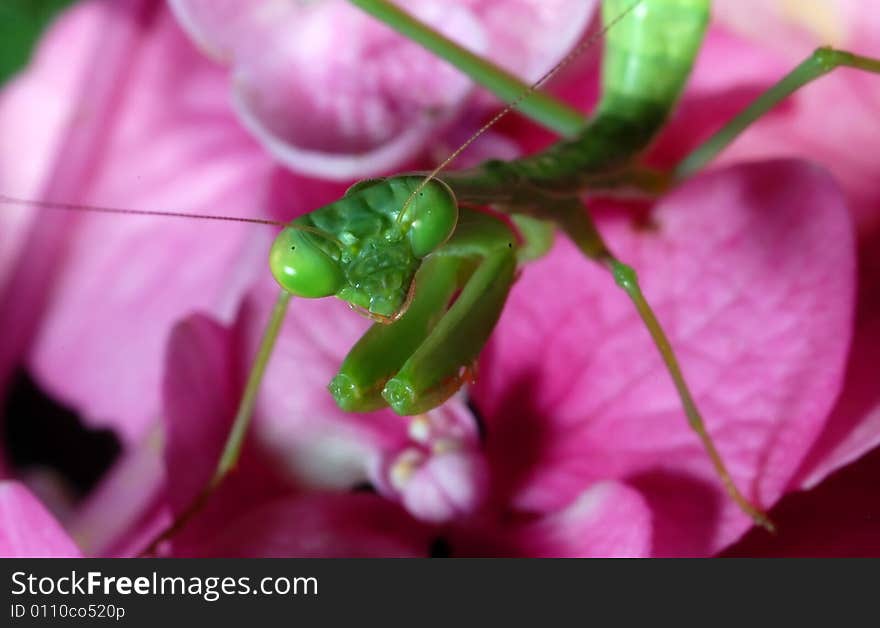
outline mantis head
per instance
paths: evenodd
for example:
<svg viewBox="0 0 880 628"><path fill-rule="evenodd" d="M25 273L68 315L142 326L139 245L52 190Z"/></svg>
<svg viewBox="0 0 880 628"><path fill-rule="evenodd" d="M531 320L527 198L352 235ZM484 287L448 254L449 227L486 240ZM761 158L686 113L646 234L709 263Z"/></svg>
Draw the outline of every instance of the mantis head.
<svg viewBox="0 0 880 628"><path fill-rule="evenodd" d="M425 181L423 176L406 175L392 178L364 181L353 186L342 199L296 219L276 237L270 253L270 265L273 275L283 289L297 296L315 298L335 295L381 320L395 318L405 308L413 279L423 258L439 249L453 233L458 217L458 208L453 194L445 184L437 180Z"/></svg>

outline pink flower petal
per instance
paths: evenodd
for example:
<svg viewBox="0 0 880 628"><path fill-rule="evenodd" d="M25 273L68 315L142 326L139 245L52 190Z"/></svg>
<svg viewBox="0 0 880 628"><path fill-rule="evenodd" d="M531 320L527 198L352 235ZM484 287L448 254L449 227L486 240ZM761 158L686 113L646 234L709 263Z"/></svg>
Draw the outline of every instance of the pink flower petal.
<svg viewBox="0 0 880 628"><path fill-rule="evenodd" d="M306 485L323 488L348 488L370 480L371 471L379 467L383 450L396 448L406 441L407 421L389 411L349 414L338 408L327 388L347 352L369 325L369 321L351 311L344 303L336 299L293 299L264 380L262 393L257 405L254 432L257 442L279 460L283 460L293 475ZM241 313L242 344L251 356L255 351L279 290L275 283L269 279L251 292Z"/></svg>
<svg viewBox="0 0 880 628"><path fill-rule="evenodd" d="M255 417L254 438L266 452L287 465L289 471L301 484L315 488L345 489L367 482L389 498L400 499L417 516L425 514L426 502L414 494L421 490L401 491L402 486L393 486L395 462L411 447L422 448L426 462L450 448L473 451L477 443L476 425L473 417L459 397L422 417L401 417L388 410L357 414L346 413L336 406L327 388L349 350L370 324L336 299L311 300L294 298L265 378ZM482 455L475 452L459 465L450 458L419 477L420 482L435 486L456 484L457 493L444 511L448 517L475 509L481 500L485 474ZM242 314L247 346L255 348L268 318L268 312L279 289L273 284L253 290ZM430 433L422 435L411 433L414 421L428 421ZM435 520L438 515L435 511L428 519Z"/></svg>
<svg viewBox="0 0 880 628"><path fill-rule="evenodd" d="M163 405L163 428L132 448L93 495L74 522L74 528L87 538L91 554L135 555L178 514L191 505L213 475L232 422L243 385L245 362L237 352L239 339L235 327L227 327L204 315L191 315L175 326L170 334L165 359L162 387ZM263 457L246 441L242 458L235 472L224 483L193 523L175 538L175 546L184 545L206 528L213 531L216 519L225 519L290 489L271 469L271 459Z"/></svg>
<svg viewBox="0 0 880 628"><path fill-rule="evenodd" d="M163 389L167 444L165 450L167 484L166 499L171 511L178 515L191 506L212 477L229 433L243 387L248 362L239 354L240 340L236 328L227 328L204 316L195 315L176 325L170 340ZM174 538L174 552L181 553L218 528L217 521L226 521L267 501L291 492L293 484L276 471L277 461L263 452L253 438L247 438L235 469L214 493L191 523Z"/></svg>
<svg viewBox="0 0 880 628"><path fill-rule="evenodd" d="M440 452L430 456L417 468L410 472L411 476L401 480L402 503L407 510L420 520L438 524L467 518L477 511L486 497L488 482L487 464L483 456L477 451L454 451ZM408 451L404 451L402 455L407 455Z"/></svg>
<svg viewBox="0 0 880 628"><path fill-rule="evenodd" d="M708 31L681 101L650 152L650 161L665 167L671 167L738 113L792 68L790 64L762 49L748 44L745 40L721 28L713 26ZM785 103L774 111L773 115L790 110ZM723 66L723 73L717 70ZM746 133L753 133L753 127Z"/></svg>
<svg viewBox="0 0 880 628"><path fill-rule="evenodd" d="M193 310L205 310L230 320L241 294L256 273L263 271L271 231L260 226L161 219L77 215L76 228L65 231L64 258L53 267L51 303L30 361L34 371L47 391L77 408L94 425L115 427L128 442L137 442L159 414L159 389L162 354L172 323ZM136 43L126 55L126 87L100 122L100 148L91 159L91 169L59 200L141 209L257 216L270 184L271 163L240 129L226 101L226 81L221 70L209 67L184 39L169 14L161 12L148 22L138 23Z"/></svg>
<svg viewBox="0 0 880 628"><path fill-rule="evenodd" d="M278 500L239 517L214 538L206 540L193 554L200 556L246 557L303 557L307 558L372 557L425 557L430 545L430 531L413 522L399 507L374 495L360 494L315 494L297 498Z"/></svg>
<svg viewBox="0 0 880 628"><path fill-rule="evenodd" d="M842 186L858 229L860 289L853 351L847 366L845 388L822 433L800 468L795 483L810 488L833 470L852 461L880 442L880 390L874 383L877 377L872 358L878 342L876 290L879 274L876 252L880 227L880 188L876 184L880 174L870 149L880 141L880 127L874 114L880 104L880 84L873 75L846 69L833 72L800 91L752 127L719 157L720 164L778 155L800 155L829 168ZM878 54L877 39L868 35L877 31L876 15L863 12L859 2L818 2L803 6L780 3L721 2L716 5L718 21L734 27L741 35L733 37L717 28L710 32L690 84L691 92L655 152L662 154L678 143L672 153L680 156L807 56L815 46L832 43L865 54ZM830 108L836 112L832 120L826 116Z"/></svg>
<svg viewBox="0 0 880 628"><path fill-rule="evenodd" d="M822 171L800 163L779 161L737 167L693 180L655 207L653 227L638 230L618 216L600 223L614 250L638 270L647 295L668 332L710 429L740 488L763 505L773 504L788 486L796 467L819 433L840 387L851 330L854 266L850 220L836 187ZM525 269L501 319L476 388L479 408L486 414L493 473L506 485L518 507L543 511L560 508L593 481L626 478L646 492L657 526L676 527L683 536L653 550L661 554L708 554L734 539L750 524L724 494L704 451L687 425L674 389L632 306L604 272L582 260L567 241L560 241L550 256ZM673 485L703 513L701 519L682 517L666 489Z"/></svg>
<svg viewBox="0 0 880 628"><path fill-rule="evenodd" d="M80 552L73 541L56 520L34 496L21 483L3 480L0 484L0 556L7 558L57 558L80 557Z"/></svg>
<svg viewBox="0 0 880 628"><path fill-rule="evenodd" d="M241 376L234 352L234 338L231 331L207 317L196 315L185 320L175 327L170 340L163 386L163 394L165 401L166 431L165 462L170 480L168 498L175 511L181 511L187 507L207 484L213 474L232 422L240 388Z"/></svg>
<svg viewBox="0 0 880 628"><path fill-rule="evenodd" d="M168 4L180 25L205 53L219 60L226 62L230 60L237 46L237 40L241 40L240 34L258 26L260 21L259 3L255 3L250 0L168 0ZM263 11L270 19L273 13L290 11L290 7L283 5L270 6L263 2Z"/></svg>
<svg viewBox="0 0 880 628"><path fill-rule="evenodd" d="M876 288L880 274L876 252L880 227L880 171L870 149L880 141L880 127L874 114L880 104L880 84L873 75L852 70L838 70L797 93L752 127L719 157L720 164L778 155L800 155L829 168L842 186L858 229L860 289L853 350L847 365L845 387L821 435L802 464L793 483L809 489L833 470L854 460L880 442L880 391L873 359L878 341ZM718 2L716 15L723 26L733 26L740 35L731 35L718 28L712 30L701 53L682 106L654 152L661 162L670 163L714 130L808 55L815 46L832 43L865 54L878 54L877 38L867 35L877 31L876 15L863 12L858 2L804 4ZM830 120L826 113L832 108L836 113Z"/></svg>
<svg viewBox="0 0 880 628"><path fill-rule="evenodd" d="M830 74L793 97L786 107L787 113L769 116L740 138L720 157L719 164L788 156L808 158L828 168L844 188L858 228L863 231L880 227L880 186L876 185L880 172L876 160L870 158L870 151L880 143L880 120L876 114L880 106L880 87L875 76L854 76L852 71L843 70ZM834 116L827 115L830 110L837 112Z"/></svg>
<svg viewBox="0 0 880 628"><path fill-rule="evenodd" d="M20 143L21 137L13 133L13 144L0 146L13 151L13 160L27 161L32 158L33 168L11 168L5 171L2 183L13 193L32 194L40 186L40 193L34 197L67 201L76 200L103 145L103 124L112 112L121 84L119 79L127 70L126 59L138 40L138 21L145 19L150 9L142 0L122 0L109 12L106 4L93 3L81 6L78 13L60 21L55 31L56 42L43 43L34 69L35 79L23 75L4 105L3 118L22 121L35 113L47 114L47 130L58 130L62 136L51 140L40 134L31 142ZM16 267L4 270L3 300L8 306L0 310L0 329L4 335L0 355L0 388L4 387L13 368L17 367L36 331L48 299L53 277L61 265L67 238L77 221L74 213L55 213L52 218L28 220L30 230L23 234L19 223L17 237L28 238L19 251L38 251L39 255L13 256ZM51 93L62 99L72 97L74 103L59 108L27 106L38 93L46 96ZM78 71L73 81L65 77L70 70ZM40 125L35 119L32 125L22 124L22 128ZM56 86L51 82L60 76L62 82ZM94 44L100 36L100 47ZM74 44L78 50L67 50Z"/></svg>
<svg viewBox="0 0 880 628"><path fill-rule="evenodd" d="M880 49L875 36L880 27L880 17L875 11L865 11L864 3L859 0L818 0L802 3L792 3L785 0L717 0L713 5L713 14L718 22L746 36L753 42L799 61L799 49L827 45L843 48L851 48L862 54L876 54Z"/></svg>
<svg viewBox="0 0 880 628"><path fill-rule="evenodd" d="M200 2L178 2L178 13L186 16L190 31L211 32L208 38L226 42L224 49L231 57L235 102L243 123L277 159L297 171L342 180L385 172L414 155L427 142L429 135L460 106L470 88L469 82L455 70L346 2L335 0L307 5L255 3L246 12L236 7L233 22L221 21ZM483 30L467 10L430 0L419 0L406 8L479 52L487 49Z"/></svg>
<svg viewBox="0 0 880 628"><path fill-rule="evenodd" d="M442 406L424 414L407 418L409 442L386 452L378 473L373 474L373 484L380 494L400 501L416 519L437 524L453 522L460 524L475 515L482 507L487 496L489 480L488 469L477 426L471 411L467 408L461 395L456 395Z"/></svg>
<svg viewBox="0 0 880 628"><path fill-rule="evenodd" d="M798 476L799 487L811 489L833 471L854 461L866 452L880 444L880 388L877 384L880 373L876 357L880 348L880 293L877 289L880 279L880 231L863 242L860 249L859 298L853 343L848 362L844 387L822 433L801 466Z"/></svg>
<svg viewBox="0 0 880 628"><path fill-rule="evenodd" d="M589 0L462 0L462 4L473 12L484 27L489 38L489 49L487 56L506 69L528 82L536 81L571 50L596 12L598 1Z"/></svg>
<svg viewBox="0 0 880 628"><path fill-rule="evenodd" d="M41 42L26 72L8 82L0 93L0 191L7 196L29 199L37 197L64 135L64 127L75 103L63 95L76 92L83 67L88 61L89 42L100 23L85 10L67 14L54 28L56 35ZM25 247L29 227L38 217L34 210L3 203L0 208L0 286L4 285L15 268L13 263Z"/></svg>
<svg viewBox="0 0 880 628"><path fill-rule="evenodd" d="M471 90L469 81L457 71L346 2L331 0L305 5L262 2L246 5L240 2L207 3L203 0L178 0L172 4L182 25L205 50L233 65L235 102L243 123L278 160L297 171L342 180L387 172L415 156L431 139L430 135L458 111ZM568 51L592 15L595 2L515 0L464 0L455 3L421 0L407 3L405 9L460 43L533 81Z"/></svg>
<svg viewBox="0 0 880 628"><path fill-rule="evenodd" d="M866 231L880 227L880 188L875 183L880 175L876 160L871 158L871 148L880 142L880 122L875 114L880 105L880 84L875 75L850 69L838 69L801 89L750 127L722 153L712 167L766 158L799 157L820 163L833 173L844 189L859 230ZM660 139L660 145L652 152L670 163L703 140L812 53L816 46L832 43L829 38L810 31L821 24L809 24L809 11L804 10L801 16L782 23L761 17L750 21L745 35L726 31L723 12L709 32L696 64L680 109ZM880 54L876 36L866 37L864 33L877 33L878 26L871 26L874 17L852 19L847 8L835 19L839 24L828 28L839 31L840 45L851 47L860 54ZM766 10L777 15L782 9L780 3L766 3ZM757 32L764 28L775 34L770 39ZM825 10L835 13L838 9L828 4ZM728 6L741 3L725 2Z"/></svg>
<svg viewBox="0 0 880 628"><path fill-rule="evenodd" d="M580 495L568 506L531 523L523 525L512 534L523 555L535 557L641 557L650 555L652 514L647 504L638 491L616 482L610 481L595 484Z"/></svg>
<svg viewBox="0 0 880 628"><path fill-rule="evenodd" d="M160 429L154 429L143 441L127 449L102 479L99 485L93 489L65 523L72 536L76 538L85 555L97 557L120 557L135 556L161 527L170 521L170 510L167 506L166 493L166 469L162 457L163 439Z"/></svg>
<svg viewBox="0 0 880 628"><path fill-rule="evenodd" d="M504 513L499 517L483 516L447 530L443 537L452 556L593 557L631 557L650 556L652 547L653 527L651 509L641 493L626 484L610 480L595 483L579 493L564 507L541 515Z"/></svg>
<svg viewBox="0 0 880 628"><path fill-rule="evenodd" d="M431 422L429 429L414 432L409 420L385 411L361 415L344 413L336 407L326 387L355 338L348 338L347 328L358 334L366 322L337 301L294 300L268 369L242 459L233 475L227 479L194 521L174 542L175 553L185 552L216 523L277 496L307 487L349 489L369 482L393 500L399 499L417 515L425 510L425 493L418 488L398 493L388 476L394 474L385 461L393 460L410 445L420 446L437 457L418 477L416 487L442 487L444 498L436 503L446 507L446 519L470 513L478 506L484 494L486 472L482 455L474 451L465 456L463 465L454 453L477 445L475 421L459 399L418 419ZM170 343L165 381L166 452L169 503L177 513L189 506L213 473L229 429L250 362L278 288L267 284L252 291L234 328L226 328L204 317L194 316L176 327Z"/></svg>

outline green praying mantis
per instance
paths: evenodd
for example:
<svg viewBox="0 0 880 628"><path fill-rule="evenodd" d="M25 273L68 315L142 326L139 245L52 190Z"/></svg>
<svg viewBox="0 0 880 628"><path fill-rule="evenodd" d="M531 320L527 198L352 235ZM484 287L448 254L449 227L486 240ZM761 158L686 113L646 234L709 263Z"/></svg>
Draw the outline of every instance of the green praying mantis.
<svg viewBox="0 0 880 628"><path fill-rule="evenodd" d="M743 130L791 92L840 65L880 72L880 62L840 51L820 49L679 164L673 172L652 172L637 161L670 115L687 80L709 19L709 0L604 0L602 9L606 39L601 100L585 125L570 120L551 99L533 97L536 87L566 62L567 58L534 86L524 87L502 71L458 47L385 0L351 0L356 5L451 62L512 104L486 125L483 131L513 106L571 136L541 153L511 162L491 161L464 171L443 170L473 138L432 172L358 182L339 200L295 220L276 239L270 255L271 271L283 289L270 321L229 440L207 494L235 465L259 382L291 295L312 299L335 295L377 321L351 350L328 387L340 407L350 412L368 411L387 406L403 416L424 412L447 400L468 378L472 367L500 315L518 265L547 247L548 223L566 234L588 259L604 265L632 301L657 346L680 397L686 417L705 448L728 495L759 525L773 531L771 519L738 490L705 426L668 339L640 289L635 271L614 256L593 224L580 197L585 190L614 194L634 190L655 197L706 164ZM472 207L487 205L510 216L518 234L505 223Z"/></svg>
<svg viewBox="0 0 880 628"><path fill-rule="evenodd" d="M147 554L182 527L235 467L264 374L291 298L338 297L376 321L349 352L328 388L339 407L358 413L388 406L401 416L423 413L445 401L470 379L472 368L500 316L519 267L547 251L554 229L569 237L586 258L605 267L632 302L655 343L677 391L687 420L704 446L727 493L755 523L773 531L771 519L738 490L708 432L671 345L640 288L635 271L614 255L597 231L582 200L584 191L657 197L702 168L747 127L796 90L840 65L880 73L880 61L837 50L819 49L667 173L648 169L638 161L671 114L687 81L704 36L710 13L709 0L606 0L602 3L605 43L601 100L587 120L536 89L591 42L586 42L530 87L433 31L387 0L350 0L359 7L451 63L510 104L478 132L477 136L513 108L565 136L543 152L512 161L491 161L463 171L445 169L476 135L433 171L366 180L353 185L342 198L292 221L277 237L270 251L270 268L281 289L251 368L234 422L213 477L192 505L150 544ZM511 220L480 209L487 206Z"/></svg>

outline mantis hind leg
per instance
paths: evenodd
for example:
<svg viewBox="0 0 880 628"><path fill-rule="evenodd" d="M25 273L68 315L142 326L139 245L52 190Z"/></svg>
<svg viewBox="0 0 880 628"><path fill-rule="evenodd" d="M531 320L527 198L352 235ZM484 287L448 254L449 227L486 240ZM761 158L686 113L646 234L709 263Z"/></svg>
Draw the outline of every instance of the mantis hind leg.
<svg viewBox="0 0 880 628"><path fill-rule="evenodd" d="M825 47L819 48L778 82L767 90L711 137L695 149L676 166L674 174L677 179L684 179L701 169L750 126L783 100L803 87L837 68L848 67L873 73L880 74L880 60L854 54L849 52Z"/></svg>
<svg viewBox="0 0 880 628"><path fill-rule="evenodd" d="M730 498L756 523L771 532L775 532L775 526L766 514L742 494L733 480L722 457L706 427L705 423L694 399L672 346L660 323L641 290L635 271L615 257L605 243L580 201L574 199L551 209L557 222L586 257L599 262L611 272L617 284L630 298L652 339L674 384L689 424L700 440L710 459L717 474Z"/></svg>

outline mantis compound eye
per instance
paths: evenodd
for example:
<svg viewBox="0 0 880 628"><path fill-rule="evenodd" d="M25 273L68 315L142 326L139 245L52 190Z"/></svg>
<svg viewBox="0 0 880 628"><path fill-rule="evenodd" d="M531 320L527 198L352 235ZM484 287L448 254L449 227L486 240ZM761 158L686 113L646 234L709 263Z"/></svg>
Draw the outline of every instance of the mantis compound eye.
<svg viewBox="0 0 880 628"><path fill-rule="evenodd" d="M458 209L455 197L447 185L437 180L431 180L415 196L408 211L413 218L409 228L409 236L413 254L418 258L424 257L438 248L453 234L458 218Z"/></svg>
<svg viewBox="0 0 880 628"><path fill-rule="evenodd" d="M270 253L270 267L273 275L282 288L296 296L308 298L317 298L335 295L344 284L344 274L337 262L315 242L319 237L293 228L286 228L278 236L272 246Z"/></svg>

